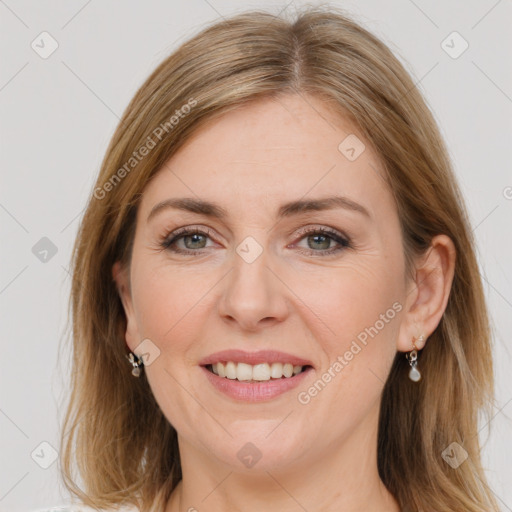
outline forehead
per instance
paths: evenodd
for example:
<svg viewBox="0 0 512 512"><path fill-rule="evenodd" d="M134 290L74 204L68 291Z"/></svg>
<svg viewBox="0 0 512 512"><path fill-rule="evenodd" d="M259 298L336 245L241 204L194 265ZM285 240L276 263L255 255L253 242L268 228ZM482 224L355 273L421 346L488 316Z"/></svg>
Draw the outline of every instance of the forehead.
<svg viewBox="0 0 512 512"><path fill-rule="evenodd" d="M258 100L226 113L202 126L168 161L144 190L141 210L147 215L155 203L173 197L194 197L219 202L241 212L249 207L259 209L308 196L340 194L365 203L368 210L372 211L376 200L383 197L384 179L378 157L350 122L332 111L328 105L318 98L310 96L289 95L273 99Z"/></svg>

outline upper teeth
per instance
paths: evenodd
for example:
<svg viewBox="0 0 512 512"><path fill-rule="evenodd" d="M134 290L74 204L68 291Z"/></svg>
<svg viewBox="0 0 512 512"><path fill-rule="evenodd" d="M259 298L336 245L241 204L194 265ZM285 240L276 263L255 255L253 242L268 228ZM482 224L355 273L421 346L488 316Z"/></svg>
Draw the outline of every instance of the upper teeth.
<svg viewBox="0 0 512 512"><path fill-rule="evenodd" d="M276 379L284 377L290 377L301 372L303 367L301 366L295 366L289 363L284 364L280 363L264 363L253 365L229 361L225 363L219 362L211 365L213 372L221 377L225 377L229 379L237 379L240 381L248 381L253 380L262 381L266 381L272 378Z"/></svg>

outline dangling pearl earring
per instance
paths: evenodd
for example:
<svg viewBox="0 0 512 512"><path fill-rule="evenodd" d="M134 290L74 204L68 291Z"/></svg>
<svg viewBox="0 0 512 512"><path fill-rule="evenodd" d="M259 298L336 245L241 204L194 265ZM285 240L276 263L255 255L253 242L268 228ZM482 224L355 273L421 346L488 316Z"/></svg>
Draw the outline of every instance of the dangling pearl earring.
<svg viewBox="0 0 512 512"><path fill-rule="evenodd" d="M143 359L132 352L131 352L126 356L132 365L133 367L132 372L131 372L133 376L138 377L139 377L141 372L140 367L144 366L143 365Z"/></svg>
<svg viewBox="0 0 512 512"><path fill-rule="evenodd" d="M417 382L421 379L421 374L417 368L417 363L418 349L416 345L416 341L421 343L424 338L422 334L417 338L413 338L412 344L414 349L406 355L406 359L407 358L411 367L409 373L409 377L412 381Z"/></svg>

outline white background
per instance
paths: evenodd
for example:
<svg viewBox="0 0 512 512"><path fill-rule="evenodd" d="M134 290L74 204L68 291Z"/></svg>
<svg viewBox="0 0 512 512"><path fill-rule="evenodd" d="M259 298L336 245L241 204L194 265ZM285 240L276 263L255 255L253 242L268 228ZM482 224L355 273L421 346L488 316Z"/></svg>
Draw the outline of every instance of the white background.
<svg viewBox="0 0 512 512"><path fill-rule="evenodd" d="M52 451L43 441L57 448L69 363L62 341L67 317L70 252L78 224L111 135L131 97L153 69L180 43L220 17L259 6L276 14L284 8L293 10L304 2L246 2L222 0L193 0L185 2L92 0L42 1L0 0L1 69L0 74L1 162L0 214L2 245L0 265L1 350L0 379L0 511L21 512L65 503L57 461L44 470L30 457L35 449L41 463ZM420 0L330 2L343 7L390 46L412 74L435 114L448 145L469 210L477 241L481 271L494 323L497 399L494 419L480 430L484 441L492 428L483 453L485 470L504 512L512 509L512 446L511 437L512 390L510 336L512 329L512 187L510 156L512 125L512 4L506 0L428 2ZM440 43L455 30L469 43L469 48L455 60L444 51ZM43 30L49 32L59 45L52 55L44 60L30 46ZM59 251L44 264L32 253L32 248L42 237L48 237Z"/></svg>

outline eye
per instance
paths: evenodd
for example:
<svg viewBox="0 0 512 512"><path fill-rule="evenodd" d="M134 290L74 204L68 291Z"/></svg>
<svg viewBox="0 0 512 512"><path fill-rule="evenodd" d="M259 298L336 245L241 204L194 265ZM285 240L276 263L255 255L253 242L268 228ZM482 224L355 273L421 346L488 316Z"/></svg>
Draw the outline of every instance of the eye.
<svg viewBox="0 0 512 512"><path fill-rule="evenodd" d="M308 255L330 255L341 251L352 246L351 245L350 240L345 236L333 229L324 227L320 228L316 227L310 227L299 231L299 234L304 235L301 239L306 241L308 248L309 249L298 251ZM333 247L331 246L334 241L338 245Z"/></svg>
<svg viewBox="0 0 512 512"><path fill-rule="evenodd" d="M316 227L310 227L298 231L302 236L301 241L305 240L309 248L298 250L304 254L316 256L331 255L351 246L350 240L345 236L333 229L324 227L320 228ZM214 235L208 228L186 227L177 230L168 235L160 242L160 246L164 249L178 254L193 255L200 255L203 249L207 248L207 241ZM333 243L338 244L331 248Z"/></svg>
<svg viewBox="0 0 512 512"><path fill-rule="evenodd" d="M205 228L193 228L188 227L179 229L164 238L160 244L162 248L180 254L198 254L200 250L206 248L206 242L209 237L212 236L212 232Z"/></svg>

